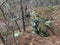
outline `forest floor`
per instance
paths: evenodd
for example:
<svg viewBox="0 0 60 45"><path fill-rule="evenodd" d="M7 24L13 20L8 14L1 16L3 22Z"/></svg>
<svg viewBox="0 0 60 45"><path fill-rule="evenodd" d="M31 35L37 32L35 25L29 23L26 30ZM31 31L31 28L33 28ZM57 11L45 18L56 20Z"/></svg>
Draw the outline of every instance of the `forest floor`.
<svg viewBox="0 0 60 45"><path fill-rule="evenodd" d="M49 15L55 18L54 23L53 21L52 25L54 29L54 33L55 31L56 35L51 35L48 37L42 37L36 34L29 33L31 32L30 26L27 26L26 31L27 29L27 31L21 34L17 37L16 38L17 45L60 45L60 6L56 6L52 12L48 14ZM7 41L7 45L16 45L15 41L14 40L13 36L8 36ZM0 45L4 45L1 39L0 44ZM44 9L40 9L44 11L45 9L45 12L47 8L42 8ZM47 14L43 13L45 14L42 14L46 16ZM0 23L0 24L4 24L5 23ZM37 9L37 8L36 7L36 9Z"/></svg>
<svg viewBox="0 0 60 45"><path fill-rule="evenodd" d="M52 36L54 35L47 37L42 37L36 34L29 33L25 32L25 33L17 37L16 40L17 43L15 43L15 41L12 36L9 36L7 40L8 40L6 44L9 45L17 45L15 44L20 45L60 45L60 37L56 36ZM3 42L0 42L0 45L4 45Z"/></svg>

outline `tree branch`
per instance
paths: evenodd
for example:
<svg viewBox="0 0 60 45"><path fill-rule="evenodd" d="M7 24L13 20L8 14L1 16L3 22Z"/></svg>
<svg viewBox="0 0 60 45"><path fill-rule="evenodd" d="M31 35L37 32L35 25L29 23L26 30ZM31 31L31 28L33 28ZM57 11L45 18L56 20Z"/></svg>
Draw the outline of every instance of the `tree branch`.
<svg viewBox="0 0 60 45"><path fill-rule="evenodd" d="M0 7L2 7L3 4L9 0L7 0L3 2Z"/></svg>

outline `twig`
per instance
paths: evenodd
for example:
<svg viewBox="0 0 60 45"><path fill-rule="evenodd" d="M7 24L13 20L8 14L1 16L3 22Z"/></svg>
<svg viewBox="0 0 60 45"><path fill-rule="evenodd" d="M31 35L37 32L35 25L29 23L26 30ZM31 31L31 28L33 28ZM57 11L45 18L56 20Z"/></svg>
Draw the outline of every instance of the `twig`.
<svg viewBox="0 0 60 45"><path fill-rule="evenodd" d="M24 13L22 4L22 0L20 1L21 5L21 8L22 14L23 26L24 32L25 30L25 24L24 17Z"/></svg>
<svg viewBox="0 0 60 45"><path fill-rule="evenodd" d="M3 2L0 7L2 7L3 4L9 0L7 0Z"/></svg>

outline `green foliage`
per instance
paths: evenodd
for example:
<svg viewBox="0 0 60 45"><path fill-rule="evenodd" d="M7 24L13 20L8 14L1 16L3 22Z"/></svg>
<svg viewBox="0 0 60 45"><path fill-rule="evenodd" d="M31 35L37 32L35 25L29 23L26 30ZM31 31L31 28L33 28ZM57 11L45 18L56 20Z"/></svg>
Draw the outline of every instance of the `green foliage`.
<svg viewBox="0 0 60 45"><path fill-rule="evenodd" d="M50 27L50 25L52 21L49 20L45 22L45 25L49 27Z"/></svg>
<svg viewBox="0 0 60 45"><path fill-rule="evenodd" d="M53 6L49 5L48 7L49 9L53 9Z"/></svg>
<svg viewBox="0 0 60 45"><path fill-rule="evenodd" d="M48 8L50 12L53 11L56 6L53 6L49 5Z"/></svg>
<svg viewBox="0 0 60 45"><path fill-rule="evenodd" d="M37 33L38 35L40 35L40 36L45 36L46 37L50 35L47 32L43 31L45 27L47 26L47 27L51 27L50 23L51 24L52 21L50 19L46 20L41 16L40 18L37 18L36 15L34 15L35 16L35 18L31 19L31 24L34 32L33 33ZM39 24L43 23L42 25L38 26ZM31 17L32 17L32 14ZM35 14L35 13L34 13ZM42 26L43 25L43 26Z"/></svg>
<svg viewBox="0 0 60 45"><path fill-rule="evenodd" d="M15 33L14 36L14 37L18 37L20 34L19 33Z"/></svg>

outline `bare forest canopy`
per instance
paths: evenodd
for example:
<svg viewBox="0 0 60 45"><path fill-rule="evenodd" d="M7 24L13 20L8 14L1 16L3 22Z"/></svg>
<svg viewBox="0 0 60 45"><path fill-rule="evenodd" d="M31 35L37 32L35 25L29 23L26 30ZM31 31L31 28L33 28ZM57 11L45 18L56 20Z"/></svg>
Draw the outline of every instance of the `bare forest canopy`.
<svg viewBox="0 0 60 45"><path fill-rule="evenodd" d="M50 5L57 5L60 4L60 0L22 0L23 7L26 8L26 5L30 11L31 8L33 8L33 7L41 7L42 6L45 7ZM21 13L19 12L20 11L20 4L21 4L21 2L20 2L21 0L8 0L8 1L5 0L0 0L0 6L5 1L7 2L3 5L3 8L6 8L4 10L6 12L5 10L9 10L10 9L11 10L13 9L15 11L14 9L16 9L17 10L16 13L18 13L19 16ZM7 7L7 6L9 6ZM8 9L8 8L10 8ZM13 8L15 8L13 9ZM8 12L9 12L9 11Z"/></svg>
<svg viewBox="0 0 60 45"><path fill-rule="evenodd" d="M46 7L50 5L50 6L53 5L53 6L56 5L60 4L60 0L22 0L22 2L24 10L25 9L27 5L27 7L30 12L31 8L36 7L42 7L40 6ZM4 0L0 0L0 5L5 1L6 1L6 2L2 7L6 9L2 9L6 12L5 13L10 12L8 11L7 12L4 10L9 10L9 9L12 10L12 8L15 12L16 9L16 13L18 13L18 15L22 14L20 13L21 11L20 7L22 6L20 6L21 2L20 3L21 0L8 0L8 1ZM8 6L8 7L7 8L7 6ZM17 14L16 14L16 15L17 15Z"/></svg>
<svg viewBox="0 0 60 45"><path fill-rule="evenodd" d="M60 4L60 0L22 0L23 2L23 4L31 5L32 6L43 6L54 5ZM18 3L21 1L19 0L7 0L12 3L14 3L12 2ZM0 4L4 1L6 0L0 0Z"/></svg>
<svg viewBox="0 0 60 45"><path fill-rule="evenodd" d="M10 16L14 14L16 16L22 17L21 14L21 1L20 3L21 0L6 0L8 1L4 0L0 0L0 5L3 10L7 19L13 18ZM60 0L22 0L23 9L25 11L25 10L26 6L27 8L27 13L32 9L30 8L37 7L43 7L41 6L46 7L50 5L56 5L60 4ZM0 20L3 16L3 15L0 9ZM3 5L1 4L5 1L6 1ZM13 12L15 13L10 13ZM23 12L25 13L26 13L26 12ZM3 6L1 6L1 5L2 5Z"/></svg>

